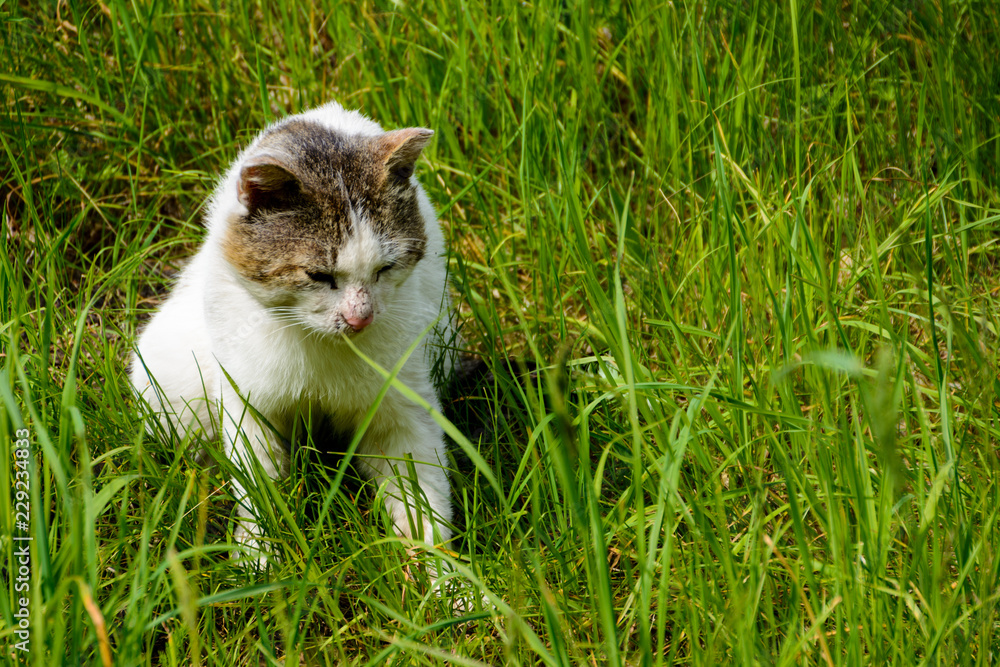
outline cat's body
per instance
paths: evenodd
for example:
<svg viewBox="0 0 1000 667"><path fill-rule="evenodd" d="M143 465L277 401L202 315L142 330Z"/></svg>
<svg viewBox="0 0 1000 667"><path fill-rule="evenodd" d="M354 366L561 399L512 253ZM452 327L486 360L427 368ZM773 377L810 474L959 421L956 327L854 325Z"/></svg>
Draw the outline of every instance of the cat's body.
<svg viewBox="0 0 1000 667"><path fill-rule="evenodd" d="M384 369L392 369L419 337L437 322L437 341L449 322L443 237L431 204L412 174L415 161L432 133L419 128L387 132L359 114L330 104L271 125L241 154L217 188L208 214L208 238L181 275L173 292L142 333L132 365L132 385L161 417L180 431L200 427L208 438L220 436L228 457L244 464L253 455L271 477L287 475L287 441L296 419L304 415L321 416L341 431L354 431L376 399L385 379L345 343L348 336L359 350ZM388 486L386 505L400 533L430 541L448 538L451 509L442 431L426 410L392 388L384 397L357 450L361 471ZM429 372L434 350L426 337L400 370L398 379L432 406L439 405ZM239 540L254 546L258 531L242 488L234 482L234 496L241 502ZM407 482L407 456L415 460L419 494ZM247 403L275 428L276 436L246 409Z"/></svg>

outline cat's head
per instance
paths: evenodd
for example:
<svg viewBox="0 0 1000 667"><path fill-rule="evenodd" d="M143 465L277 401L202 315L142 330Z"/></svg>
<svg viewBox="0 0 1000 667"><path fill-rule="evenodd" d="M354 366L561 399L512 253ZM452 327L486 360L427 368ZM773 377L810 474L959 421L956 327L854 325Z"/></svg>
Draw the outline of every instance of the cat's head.
<svg viewBox="0 0 1000 667"><path fill-rule="evenodd" d="M356 334L385 319L383 326L392 326L392 305L407 298L400 289L426 251L427 235L413 172L415 162L433 134L430 129L410 128L367 136L346 135L311 120L294 119L270 129L242 156L235 179L236 203L229 212L222 241L223 255L253 295L279 318L327 335Z"/></svg>

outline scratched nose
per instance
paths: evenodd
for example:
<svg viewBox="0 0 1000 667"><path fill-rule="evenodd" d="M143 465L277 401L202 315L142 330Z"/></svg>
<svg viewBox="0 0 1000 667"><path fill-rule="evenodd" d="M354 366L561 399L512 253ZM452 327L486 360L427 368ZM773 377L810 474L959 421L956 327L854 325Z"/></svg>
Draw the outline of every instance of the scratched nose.
<svg viewBox="0 0 1000 667"><path fill-rule="evenodd" d="M341 306L341 313L345 322L354 333L360 332L371 324L374 318L374 311L371 293L365 287L349 286L345 289L344 299Z"/></svg>
<svg viewBox="0 0 1000 667"><path fill-rule="evenodd" d="M346 322L355 332L359 332L371 324L374 318L372 313L363 317L351 316L344 317Z"/></svg>

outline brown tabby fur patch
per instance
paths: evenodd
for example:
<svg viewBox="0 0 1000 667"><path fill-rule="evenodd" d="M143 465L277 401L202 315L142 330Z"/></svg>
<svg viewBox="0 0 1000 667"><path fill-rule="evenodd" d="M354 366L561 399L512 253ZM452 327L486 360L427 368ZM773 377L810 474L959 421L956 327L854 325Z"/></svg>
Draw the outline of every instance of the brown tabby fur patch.
<svg viewBox="0 0 1000 667"><path fill-rule="evenodd" d="M416 192L409 181L412 161L400 168L388 166L386 142L378 137L344 136L309 121L295 120L277 126L266 134L254 154L270 154L280 166L294 177L289 186L271 198L262 195L262 201L245 215L233 214L223 244L224 256L242 275L251 281L295 287L313 283L305 272L332 273L336 267L338 252L354 229L349 211L368 223L384 244L398 246L400 257L396 265L409 266L423 258L426 241L423 219L418 208Z"/></svg>

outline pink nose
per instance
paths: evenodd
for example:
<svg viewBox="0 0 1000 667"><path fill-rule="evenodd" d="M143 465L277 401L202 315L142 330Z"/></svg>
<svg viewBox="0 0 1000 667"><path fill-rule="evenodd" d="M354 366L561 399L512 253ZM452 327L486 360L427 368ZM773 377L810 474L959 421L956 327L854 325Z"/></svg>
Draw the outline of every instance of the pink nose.
<svg viewBox="0 0 1000 667"><path fill-rule="evenodd" d="M370 314L365 317L355 317L351 316L345 317L346 323L356 332L360 331L370 325L374 319L372 314Z"/></svg>

